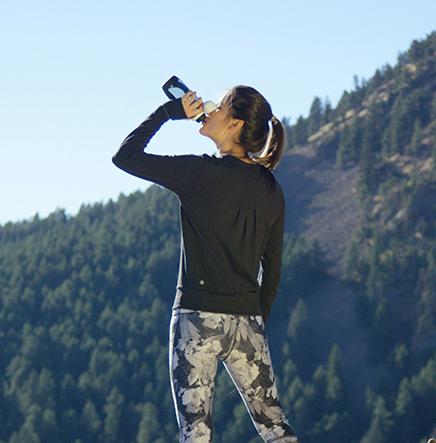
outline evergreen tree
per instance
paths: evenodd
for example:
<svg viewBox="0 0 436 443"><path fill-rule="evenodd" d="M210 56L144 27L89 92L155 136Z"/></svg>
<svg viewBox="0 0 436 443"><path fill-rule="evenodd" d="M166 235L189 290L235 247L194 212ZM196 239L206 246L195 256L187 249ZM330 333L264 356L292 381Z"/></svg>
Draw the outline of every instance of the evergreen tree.
<svg viewBox="0 0 436 443"><path fill-rule="evenodd" d="M373 409L371 424L369 429L361 441L361 443L391 443L394 433L394 421L391 412L387 409L384 398L381 396L377 396L375 403L372 407Z"/></svg>
<svg viewBox="0 0 436 443"><path fill-rule="evenodd" d="M307 308L306 304L302 298L299 298L292 312L288 325L287 332L287 336L295 342L297 342L300 337L300 335L304 329L307 322L308 317L307 312Z"/></svg>
<svg viewBox="0 0 436 443"><path fill-rule="evenodd" d="M329 98L328 95L325 99L324 107L324 111L322 115L322 124L325 124L331 122L333 119L333 112L331 103Z"/></svg>
<svg viewBox="0 0 436 443"><path fill-rule="evenodd" d="M350 103L349 94L347 90L344 90L338 102L335 111L335 115L337 116L341 116L341 118L350 107Z"/></svg>
<svg viewBox="0 0 436 443"><path fill-rule="evenodd" d="M369 127L367 122L363 136L363 142L362 149L358 166L359 174L357 187L359 192L359 196L362 201L369 198L374 194L377 188L376 175L374 168L375 164L375 156L372 149L372 128Z"/></svg>
<svg viewBox="0 0 436 443"><path fill-rule="evenodd" d="M395 405L395 410L398 417L398 436L404 441L416 441L425 431L429 432L434 424L434 409L436 394L436 353L434 357L429 359L426 365L414 377L406 378L401 381Z"/></svg>
<svg viewBox="0 0 436 443"><path fill-rule="evenodd" d="M353 77L353 85L355 90L358 90L360 88L358 75L354 74Z"/></svg>
<svg viewBox="0 0 436 443"><path fill-rule="evenodd" d="M346 279L353 282L357 282L357 283L361 281L362 277L358 271L359 265L359 244L357 239L353 238L350 242L346 250L343 260L344 275Z"/></svg>
<svg viewBox="0 0 436 443"><path fill-rule="evenodd" d="M436 92L433 92L431 108L431 116L430 120L433 122L435 122L436 120Z"/></svg>
<svg viewBox="0 0 436 443"><path fill-rule="evenodd" d="M290 339L291 352L290 352L292 360L299 366L304 365L311 361L314 357L316 345L315 344L315 339L309 325L308 319L307 306L303 299L299 298L292 312L287 329L287 335Z"/></svg>
<svg viewBox="0 0 436 443"><path fill-rule="evenodd" d="M412 138L410 145L407 146L406 153L410 156L419 154L418 153L418 149L421 143L422 137L422 126L418 117L415 120Z"/></svg>
<svg viewBox="0 0 436 443"><path fill-rule="evenodd" d="M432 180L436 180L436 123L432 123L430 126L430 138L431 148L432 168Z"/></svg>
<svg viewBox="0 0 436 443"><path fill-rule="evenodd" d="M366 280L366 292L370 299L374 300L382 296L382 289L380 286L379 278L381 270L380 260L381 248L380 234L378 229L375 229L373 239L373 244L370 253L369 272L368 276Z"/></svg>
<svg viewBox="0 0 436 443"><path fill-rule="evenodd" d="M59 428L61 436L60 441L64 441L66 442L74 436L78 435L79 431L77 427L79 420L78 414L72 408L62 410L62 415Z"/></svg>
<svg viewBox="0 0 436 443"><path fill-rule="evenodd" d="M382 74L380 69L378 67L370 81L370 84L371 90L374 90L380 86L383 82Z"/></svg>
<svg viewBox="0 0 436 443"><path fill-rule="evenodd" d="M398 377L405 373L409 367L410 357L410 353L407 347L404 343L399 343L394 348L391 355L392 373L398 376Z"/></svg>
<svg viewBox="0 0 436 443"><path fill-rule="evenodd" d="M55 442L60 440L58 434L56 414L54 410L47 408L43 412L40 425L41 431L40 433L43 437L45 442Z"/></svg>
<svg viewBox="0 0 436 443"><path fill-rule="evenodd" d="M80 421L81 427L83 431L82 436L84 441L91 443L97 440L97 436L100 430L101 426L101 420L93 402L89 398L86 402L81 415Z"/></svg>
<svg viewBox="0 0 436 443"><path fill-rule="evenodd" d="M358 161L361 140L360 127L360 122L358 117L354 116L349 124L342 130L340 138L339 146L336 163L339 166L344 168L352 165Z"/></svg>
<svg viewBox="0 0 436 443"><path fill-rule="evenodd" d="M417 40L413 40L409 50L408 51L409 59L410 57L410 62L414 62L418 61L424 57L425 53L425 44L421 41Z"/></svg>
<svg viewBox="0 0 436 443"><path fill-rule="evenodd" d="M386 151L388 155L395 153L400 153L401 155L404 151L404 147L405 133L403 124L404 124L403 120L405 112L405 107L402 95L398 95L395 101L390 114L390 122L387 131L388 136L384 139L388 146L384 146L384 150Z"/></svg>
<svg viewBox="0 0 436 443"><path fill-rule="evenodd" d="M152 443L156 442L158 438L162 436L160 429L158 414L156 407L152 403L148 402L143 406L142 418L139 427L139 429L136 440L136 443Z"/></svg>
<svg viewBox="0 0 436 443"><path fill-rule="evenodd" d="M110 443L115 443L119 441L118 435L119 429L120 421L124 399L123 395L119 392L118 388L114 386L111 391L107 399L106 405L104 407L105 415L104 426L103 435L104 433L105 442Z"/></svg>
<svg viewBox="0 0 436 443"><path fill-rule="evenodd" d="M343 391L342 382L340 376L340 350L337 344L334 344L329 354L328 359L327 370L327 374L326 399L333 405L335 410L342 410L345 406L345 396Z"/></svg>
<svg viewBox="0 0 436 443"><path fill-rule="evenodd" d="M368 115L364 125L363 126L363 130L367 137L373 153L379 153L382 149L382 140L384 128L388 125L387 108L386 104L383 102L374 102L369 106L368 111Z"/></svg>
<svg viewBox="0 0 436 443"><path fill-rule="evenodd" d="M293 126L290 122L290 118L286 117L284 117L282 122L284 126L286 134L285 136L286 138L285 142L286 144L285 149L289 149L293 147L294 145Z"/></svg>
<svg viewBox="0 0 436 443"><path fill-rule="evenodd" d="M25 417L25 420L20 429L18 433L14 432L10 440L8 441L15 443L41 443L44 441L40 438L39 431L38 433L41 423L41 408L37 404L33 404L29 409Z"/></svg>
<svg viewBox="0 0 436 443"><path fill-rule="evenodd" d="M297 120L296 124L293 129L293 145L302 145L306 143L308 135L307 122L301 115Z"/></svg>
<svg viewBox="0 0 436 443"><path fill-rule="evenodd" d="M319 128L323 119L323 114L322 105L321 101L319 97L315 97L312 102L309 114L308 127L308 134L309 136L316 132Z"/></svg>

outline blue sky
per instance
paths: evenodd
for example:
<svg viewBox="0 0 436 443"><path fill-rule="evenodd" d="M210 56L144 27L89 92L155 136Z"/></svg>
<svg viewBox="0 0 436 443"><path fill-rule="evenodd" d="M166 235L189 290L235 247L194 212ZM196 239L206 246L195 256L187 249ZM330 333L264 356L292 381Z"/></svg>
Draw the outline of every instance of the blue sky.
<svg viewBox="0 0 436 443"><path fill-rule="evenodd" d="M177 75L204 100L217 98L225 89L237 84L245 84L255 87L266 97L278 118L289 117L293 123L300 114L307 115L314 96L328 97L334 107L344 90L353 90L353 76L368 79L386 63L395 64L398 54L406 50L414 39L420 40L435 29L436 4L433 0L393 1L368 0L354 4L348 1L232 1L184 2L168 0L164 2L129 1L18 1L3 0L0 4L0 52L2 64L0 71L0 154L0 224L31 218L38 212L40 217L45 217L57 208L64 208L68 214L75 215L83 203L106 202L139 189L145 190L151 183L132 176L115 167L110 160L124 138L167 98L160 87L172 74ZM213 141L198 134L199 124L187 120L165 122L146 149L155 154L215 153Z"/></svg>

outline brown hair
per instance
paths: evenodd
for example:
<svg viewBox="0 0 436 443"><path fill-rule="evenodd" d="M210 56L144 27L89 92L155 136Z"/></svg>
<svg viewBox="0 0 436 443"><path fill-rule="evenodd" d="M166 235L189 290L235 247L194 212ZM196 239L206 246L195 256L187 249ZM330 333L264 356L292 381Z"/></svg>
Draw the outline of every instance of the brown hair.
<svg viewBox="0 0 436 443"><path fill-rule="evenodd" d="M250 155L252 160L264 166L271 171L275 170L279 163L282 157L286 134L283 124L272 112L271 107L267 100L253 87L242 85L237 85L227 90L223 97L223 101L228 104L230 115L234 118L243 120L244 123L239 134L239 140L234 141L239 145L248 153L260 153L255 156ZM271 122L272 130L269 125Z"/></svg>

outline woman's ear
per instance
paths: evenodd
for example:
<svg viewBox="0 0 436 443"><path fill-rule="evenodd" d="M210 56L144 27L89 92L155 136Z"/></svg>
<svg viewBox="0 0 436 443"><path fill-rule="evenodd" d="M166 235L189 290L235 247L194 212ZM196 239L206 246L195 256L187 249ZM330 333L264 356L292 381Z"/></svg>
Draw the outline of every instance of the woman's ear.
<svg viewBox="0 0 436 443"><path fill-rule="evenodd" d="M235 119L234 123L233 121L233 126L237 127L242 128L244 124L244 121L240 119Z"/></svg>
<svg viewBox="0 0 436 443"><path fill-rule="evenodd" d="M237 129L242 128L244 122L241 120L233 120L228 127L230 129Z"/></svg>

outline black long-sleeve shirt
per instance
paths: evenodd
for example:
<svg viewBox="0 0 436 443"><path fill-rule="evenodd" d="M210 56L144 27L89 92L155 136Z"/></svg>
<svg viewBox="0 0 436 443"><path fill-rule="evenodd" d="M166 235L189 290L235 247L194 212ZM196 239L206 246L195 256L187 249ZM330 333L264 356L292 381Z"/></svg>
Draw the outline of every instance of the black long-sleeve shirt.
<svg viewBox="0 0 436 443"><path fill-rule="evenodd" d="M207 155L159 155L143 152L153 136L166 121L187 118L180 98L163 103L125 138L116 154L111 159L116 166L130 174L163 186L176 194L180 204L181 242L179 268L175 298L172 309L179 307L216 312L252 315L261 315L267 321L280 279L285 211L285 202L282 188L270 170L260 164L248 164L229 154L223 156Z"/></svg>

